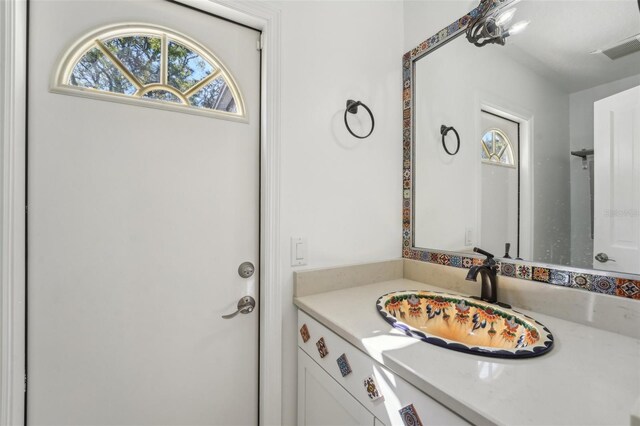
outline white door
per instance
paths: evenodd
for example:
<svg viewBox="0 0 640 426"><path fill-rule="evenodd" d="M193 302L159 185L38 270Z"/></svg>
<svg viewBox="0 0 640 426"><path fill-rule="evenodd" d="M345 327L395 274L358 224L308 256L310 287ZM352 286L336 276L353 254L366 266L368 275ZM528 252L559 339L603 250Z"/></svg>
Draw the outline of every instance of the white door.
<svg viewBox="0 0 640 426"><path fill-rule="evenodd" d="M594 268L621 272L636 273L640 270L640 86L598 101L594 105L594 224Z"/></svg>
<svg viewBox="0 0 640 426"><path fill-rule="evenodd" d="M259 51L255 48L259 32L165 1L37 1L30 1L28 187L28 424L176 425L199 424L257 424L258 399L258 310L226 320L220 316L235 311L239 298L249 295L258 300L259 228ZM167 28L189 37L214 53L233 77L243 97L248 121L238 121L50 92L51 77L64 52L81 37L102 27L122 23L143 23ZM257 266L251 278L239 277L238 266L247 260Z"/></svg>
<svg viewBox="0 0 640 426"><path fill-rule="evenodd" d="M482 138L481 153L481 179L482 185L481 208L480 246L484 249L497 256L505 255L505 244L510 243L510 255L513 259L519 256L519 193L518 170L518 155L519 127L518 123L489 112L481 111Z"/></svg>

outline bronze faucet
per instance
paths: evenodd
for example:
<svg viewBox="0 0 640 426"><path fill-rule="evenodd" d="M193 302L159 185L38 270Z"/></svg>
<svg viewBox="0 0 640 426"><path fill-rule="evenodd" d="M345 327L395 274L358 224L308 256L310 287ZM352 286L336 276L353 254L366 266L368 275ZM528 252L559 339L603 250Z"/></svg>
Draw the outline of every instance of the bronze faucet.
<svg viewBox="0 0 640 426"><path fill-rule="evenodd" d="M497 273L498 267L496 262L494 259L494 255L474 246L473 251L487 256L482 265L475 265L471 267L467 275L466 279L472 281L476 281L479 272L481 276L481 293L480 300L490 303L494 303L504 307L511 307L508 305L497 302Z"/></svg>

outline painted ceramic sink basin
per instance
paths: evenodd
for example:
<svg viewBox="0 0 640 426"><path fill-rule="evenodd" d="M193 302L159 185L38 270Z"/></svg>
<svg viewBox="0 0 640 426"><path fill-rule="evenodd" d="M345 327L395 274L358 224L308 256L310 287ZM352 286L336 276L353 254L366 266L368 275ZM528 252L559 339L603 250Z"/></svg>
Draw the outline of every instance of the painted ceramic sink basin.
<svg viewBox="0 0 640 426"><path fill-rule="evenodd" d="M377 300L377 308L384 319L394 327L403 331L407 334L429 343L453 350L495 357L510 358L527 358L541 355L549 351L553 345L553 336L546 327L532 318L516 311L467 297L445 293L421 291L399 291L384 295Z"/></svg>

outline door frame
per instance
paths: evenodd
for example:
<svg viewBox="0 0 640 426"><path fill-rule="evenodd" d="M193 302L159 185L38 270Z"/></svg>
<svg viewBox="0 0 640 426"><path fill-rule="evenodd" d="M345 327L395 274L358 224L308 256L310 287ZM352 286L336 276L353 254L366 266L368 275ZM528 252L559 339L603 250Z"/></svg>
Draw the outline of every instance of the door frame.
<svg viewBox="0 0 640 426"><path fill-rule="evenodd" d="M0 266L0 426L24 424L25 406L26 338L26 217L27 129L27 62L28 0L0 0L0 65L0 125L2 202L0 209L2 216ZM230 0L174 0L180 3L262 30L260 152L261 157L260 188L260 272L259 421L261 425L282 424L282 305L280 247L280 62L280 11L270 6L256 2L249 3Z"/></svg>

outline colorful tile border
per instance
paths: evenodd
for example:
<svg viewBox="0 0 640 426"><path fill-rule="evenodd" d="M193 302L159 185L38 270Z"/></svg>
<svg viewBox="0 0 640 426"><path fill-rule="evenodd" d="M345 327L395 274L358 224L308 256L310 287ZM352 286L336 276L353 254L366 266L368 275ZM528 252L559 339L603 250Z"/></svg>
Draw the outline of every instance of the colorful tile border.
<svg viewBox="0 0 640 426"><path fill-rule="evenodd" d="M499 259L498 275L558 286L572 288L633 299L640 300L640 280L616 277L615 274L609 275L600 275L594 270L574 271L538 266L529 262L520 262L512 260L507 262ZM465 269L469 269L473 265L481 264L484 258L475 258L430 250L426 250L411 248L403 251L403 258Z"/></svg>
<svg viewBox="0 0 640 426"><path fill-rule="evenodd" d="M451 24L403 55L402 62L403 88L403 191L402 258L467 269L482 262L482 258L471 255L467 256L448 253L443 251L419 249L413 246L412 222L413 218L413 189L412 185L413 165L413 143L412 137L413 119L413 65L415 61L464 31L471 20L480 13L480 5L466 15ZM540 283L566 287L640 300L640 277L636 279L620 277L615 273L606 273L600 276L596 270L563 270L561 266L553 267L546 265L507 259L501 259L498 271L499 275L533 281ZM512 0L493 0L492 7L502 6Z"/></svg>

